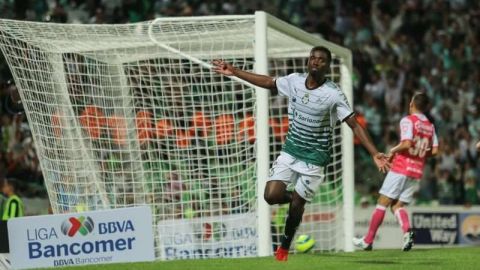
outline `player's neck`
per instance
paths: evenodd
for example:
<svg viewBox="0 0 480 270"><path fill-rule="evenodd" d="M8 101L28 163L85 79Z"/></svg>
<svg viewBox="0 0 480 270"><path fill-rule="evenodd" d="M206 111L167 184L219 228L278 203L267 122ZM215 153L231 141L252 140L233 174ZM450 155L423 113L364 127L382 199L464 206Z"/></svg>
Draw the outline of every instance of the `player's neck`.
<svg viewBox="0 0 480 270"><path fill-rule="evenodd" d="M422 114L424 113L414 108L412 108L410 112L411 115L416 114Z"/></svg>
<svg viewBox="0 0 480 270"><path fill-rule="evenodd" d="M307 89L312 90L317 88L323 84L325 83L326 79L324 75L320 75L315 77L310 74L309 74L306 80L305 85Z"/></svg>

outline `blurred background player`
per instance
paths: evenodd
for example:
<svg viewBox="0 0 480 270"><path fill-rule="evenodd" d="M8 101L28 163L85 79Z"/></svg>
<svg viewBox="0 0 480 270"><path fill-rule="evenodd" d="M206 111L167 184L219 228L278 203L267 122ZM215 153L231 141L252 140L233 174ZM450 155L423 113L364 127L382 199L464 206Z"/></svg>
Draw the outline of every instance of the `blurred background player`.
<svg viewBox="0 0 480 270"><path fill-rule="evenodd" d="M325 178L325 168L329 163L331 158L332 138L333 128L338 121L346 122L371 155L376 165L380 171L388 170L389 163L387 158L383 153L379 153L367 133L358 123L343 92L331 81L325 77L330 69L331 53L326 47L318 46L311 49L307 64L308 74L293 73L284 77L276 78L252 73L235 68L230 64L221 60L213 60L215 72L228 76L236 76L257 86L271 90L272 94L277 94L289 97L289 105L288 109L290 126L282 151L274 163L270 171L270 178L265 188L264 197L269 205L290 203L285 225L284 234L281 238L281 246L278 247L275 255L277 260L285 262L288 258L288 251L297 229L302 219L305 204L312 199L319 186ZM287 190L287 185L295 186L294 191Z"/></svg>
<svg viewBox="0 0 480 270"><path fill-rule="evenodd" d="M24 208L22 200L17 196L16 191L16 183L13 181L6 178L2 181L1 189L2 193L6 196L6 200L4 201L3 206L2 220L6 221L12 218L21 217L24 215Z"/></svg>
<svg viewBox="0 0 480 270"><path fill-rule="evenodd" d="M403 252L411 249L414 239L414 235L410 228L410 224L407 211L404 207L412 201L413 194L419 184L419 180L422 178L426 157L430 155L436 155L438 150L438 140L435 134L435 130L434 126L427 118L424 113L427 111L429 100L426 94L422 93L416 93L412 98L409 107L409 115L402 118L400 122L400 130L401 134L400 143L391 149L388 156L393 160L391 169L387 175L381 188L377 206L372 215L368 232L365 237L353 239L354 245L365 250L371 250L376 233L384 218L386 209L390 206L398 221L404 234Z"/></svg>

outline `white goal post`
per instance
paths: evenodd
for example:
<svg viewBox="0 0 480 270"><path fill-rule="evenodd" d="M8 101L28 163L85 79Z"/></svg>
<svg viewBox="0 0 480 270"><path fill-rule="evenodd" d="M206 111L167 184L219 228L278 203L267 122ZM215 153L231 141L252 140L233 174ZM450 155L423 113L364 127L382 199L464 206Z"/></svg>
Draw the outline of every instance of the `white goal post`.
<svg viewBox="0 0 480 270"><path fill-rule="evenodd" d="M52 207L55 213L63 213L150 204L154 220L156 254L159 259L260 256L270 256L282 229L285 207L269 207L262 198L270 166L279 152L288 127L285 99L269 96L269 92L238 79L221 76L210 69L210 62L220 57L243 69L273 76L283 76L293 72L305 72L308 53L313 46L322 45L330 49L333 55L330 78L340 86L352 105L352 56L350 50L322 39L286 23L264 12L250 15L163 18L147 22L119 25L78 25L26 22L0 19L0 46L14 77L29 122ZM353 134L346 125L338 125L335 129L333 160L327 169L327 179L312 202L308 204L298 233L311 234L317 242L316 251L352 251L354 179L353 168Z"/></svg>

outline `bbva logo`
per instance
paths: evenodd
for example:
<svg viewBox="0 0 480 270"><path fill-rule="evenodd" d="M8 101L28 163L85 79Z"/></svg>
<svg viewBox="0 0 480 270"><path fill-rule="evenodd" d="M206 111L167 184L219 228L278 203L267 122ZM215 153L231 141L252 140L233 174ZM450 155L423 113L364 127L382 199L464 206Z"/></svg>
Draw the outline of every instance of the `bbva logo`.
<svg viewBox="0 0 480 270"><path fill-rule="evenodd" d="M63 234L72 237L79 233L84 236L92 232L94 228L94 224L93 219L87 216L81 216L77 218L71 217L67 220L64 221L61 226L61 230Z"/></svg>

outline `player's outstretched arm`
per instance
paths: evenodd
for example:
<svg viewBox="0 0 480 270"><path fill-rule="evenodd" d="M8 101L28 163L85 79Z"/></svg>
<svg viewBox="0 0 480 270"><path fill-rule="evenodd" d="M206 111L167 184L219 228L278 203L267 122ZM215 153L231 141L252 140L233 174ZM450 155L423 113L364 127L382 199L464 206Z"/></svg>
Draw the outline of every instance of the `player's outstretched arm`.
<svg viewBox="0 0 480 270"><path fill-rule="evenodd" d="M359 124L355 117L351 117L344 121L350 126L350 127L354 133L360 140L362 144L367 150L371 155L378 169L383 173L387 172L390 168L391 165L389 161L387 156L383 153L379 152L373 143L367 131L363 128Z"/></svg>
<svg viewBox="0 0 480 270"><path fill-rule="evenodd" d="M217 59L212 61L213 66L213 70L218 73L227 76L235 76L248 82L260 87L268 89L275 93L277 91L274 78L269 76L248 72L234 67L234 66L229 63L219 59Z"/></svg>

